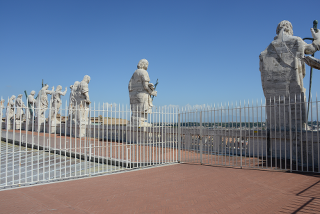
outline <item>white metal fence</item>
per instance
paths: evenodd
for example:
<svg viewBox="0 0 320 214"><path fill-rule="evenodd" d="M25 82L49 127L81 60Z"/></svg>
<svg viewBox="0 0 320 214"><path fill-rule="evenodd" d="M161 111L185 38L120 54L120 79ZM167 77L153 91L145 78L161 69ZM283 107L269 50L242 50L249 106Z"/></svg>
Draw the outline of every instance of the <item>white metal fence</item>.
<svg viewBox="0 0 320 214"><path fill-rule="evenodd" d="M319 133L319 122L318 118L319 112L318 101L310 101L309 120L303 120L300 110L302 105L307 106L307 102L297 102L297 97L292 97L287 99L273 98L266 102L245 102L233 105L223 105L188 109L188 108L182 110L179 117L181 124L181 162L191 162L214 165L219 165L237 167L286 170L295 171L320 172ZM303 117L308 118L305 114Z"/></svg>
<svg viewBox="0 0 320 214"><path fill-rule="evenodd" d="M0 136L2 141L0 147L0 188L13 187L23 185L96 175L105 173L178 162L197 163L238 167L300 171L320 172L318 101L311 101L308 121L303 119L302 114L297 114L305 103L295 97L288 99L273 98L266 102L248 102L236 104L213 106L201 106L189 108L165 107L154 107L148 116L147 122L143 126L131 120L132 116L139 117L139 109L135 112L131 111L130 106L126 106L106 103L101 105L90 104L85 115L78 106L72 108L73 114L66 105L50 117L52 109L48 108L45 115L47 120L39 120L28 110L24 111L25 117L19 121L17 115L23 114L23 109L14 106L12 120L4 120L1 124ZM1 110L1 118L6 119ZM37 112L38 108L33 108L33 112Z"/></svg>
<svg viewBox="0 0 320 214"><path fill-rule="evenodd" d="M74 114L68 113L68 107L60 109L53 118L48 117L45 122L41 123L42 121L32 115L29 110L25 112L25 120L18 120L14 117L9 121L2 121L0 135L2 142L0 146L1 155L0 166L1 175L0 180L0 188L9 187L88 176L162 164L174 163L178 161L178 145L177 124L177 108L167 107L154 107L143 127L130 121L131 116L139 116L139 109L133 113L127 105L105 104L101 105L91 104L86 119L76 115L81 111L80 107L73 108ZM18 110L22 112L22 108L14 107L15 116ZM51 109L49 108L46 115L51 115ZM37 113L37 108L32 109ZM53 120L58 116L58 120ZM73 115L76 119L72 120Z"/></svg>

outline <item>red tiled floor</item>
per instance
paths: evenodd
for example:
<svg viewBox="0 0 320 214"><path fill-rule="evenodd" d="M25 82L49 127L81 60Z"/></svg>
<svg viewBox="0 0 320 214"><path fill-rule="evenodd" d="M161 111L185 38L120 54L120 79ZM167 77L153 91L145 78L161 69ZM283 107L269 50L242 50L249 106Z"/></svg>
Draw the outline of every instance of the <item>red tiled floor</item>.
<svg viewBox="0 0 320 214"><path fill-rule="evenodd" d="M307 175L274 171L269 171L216 167L192 164L176 164L167 166L90 178L10 190L0 191L0 213L320 213L320 175Z"/></svg>

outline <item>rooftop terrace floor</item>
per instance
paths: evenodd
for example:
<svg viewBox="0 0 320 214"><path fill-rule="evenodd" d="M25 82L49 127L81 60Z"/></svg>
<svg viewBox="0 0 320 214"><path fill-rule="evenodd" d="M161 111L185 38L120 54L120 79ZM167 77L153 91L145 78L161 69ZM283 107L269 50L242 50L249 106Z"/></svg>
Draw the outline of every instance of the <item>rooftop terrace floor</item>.
<svg viewBox="0 0 320 214"><path fill-rule="evenodd" d="M289 173L281 171L269 171L208 166L195 164L174 164L166 166L150 168L143 170L134 170L127 172L48 184L0 191L0 213L320 213L320 174L305 174Z"/></svg>

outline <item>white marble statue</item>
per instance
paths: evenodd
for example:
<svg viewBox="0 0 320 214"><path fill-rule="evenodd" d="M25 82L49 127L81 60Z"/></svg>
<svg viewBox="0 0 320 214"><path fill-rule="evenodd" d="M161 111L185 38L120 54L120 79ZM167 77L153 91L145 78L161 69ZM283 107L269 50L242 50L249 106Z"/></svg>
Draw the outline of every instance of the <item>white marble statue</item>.
<svg viewBox="0 0 320 214"><path fill-rule="evenodd" d="M2 122L3 114L3 110L5 106L4 107L5 100L1 98L0 105L0 117L1 121L0 122L1 122L0 127L1 130L2 128Z"/></svg>
<svg viewBox="0 0 320 214"><path fill-rule="evenodd" d="M276 30L276 35L274 39L270 44L260 55L260 64L261 80L264 93L267 102L267 106L273 106L266 109L267 113L268 128L289 128L289 110L284 108L274 107L284 103L288 104L290 95L292 103L297 95L297 102L305 102L305 89L303 86L303 79L306 73L304 60L305 54L312 54L320 49L320 30L317 34L312 27L311 29L311 33L314 39L313 44L308 44L299 37L293 35L292 24L288 21L284 20L279 23ZM306 119L306 107L303 103L300 110L300 105L291 105L291 112L297 112L296 116L292 116L292 120L291 122L292 128L298 128L305 125ZM297 122L297 127L295 127L295 122ZM276 99L274 102L274 96Z"/></svg>
<svg viewBox="0 0 320 214"><path fill-rule="evenodd" d="M35 100L34 96L36 92L33 89L30 93L30 95L28 95L28 104L31 109L32 113L29 111L28 110L28 115L27 113L29 120L33 114L34 116L35 114L36 102L36 98Z"/></svg>
<svg viewBox="0 0 320 214"><path fill-rule="evenodd" d="M64 96L67 92L67 87L66 87L64 92L60 91L62 90L62 86L60 85L58 85L55 92L52 95L51 100L52 98L51 115L51 121L53 121L55 123L60 123L60 120L57 118L56 117L59 112L59 111L61 104L61 96Z"/></svg>
<svg viewBox="0 0 320 214"><path fill-rule="evenodd" d="M155 91L152 83L149 83L150 79L147 71L148 67L148 62L145 58L139 61L137 67L138 69L134 72L129 82L128 88L129 92L130 102L132 114L131 119L131 125L138 126L151 126L146 122L148 113L151 113L152 107L152 100L151 96L157 96L157 91Z"/></svg>
<svg viewBox="0 0 320 214"><path fill-rule="evenodd" d="M77 100L77 94L78 88L80 84L80 82L79 81L75 81L74 85L71 85L70 87L70 91L69 104L71 104L71 106L76 106Z"/></svg>
<svg viewBox="0 0 320 214"><path fill-rule="evenodd" d="M73 84L75 85L70 86L71 91L70 94L70 108L68 109L71 109L72 115L73 120L77 120L78 121L83 120L87 121L88 113L89 106L91 102L90 103L89 94L89 90L88 85L90 81L90 76L86 75L85 75L83 79L80 83L77 81Z"/></svg>
<svg viewBox="0 0 320 214"><path fill-rule="evenodd" d="M25 119L23 118L25 114L24 113L24 109L26 109L26 107L23 101L22 100L22 96L24 95L20 94L19 94L15 102L16 108L16 120L21 120Z"/></svg>
<svg viewBox="0 0 320 214"><path fill-rule="evenodd" d="M14 102L16 98L15 95L12 95L12 96L9 100L7 104L6 113L6 117L7 129L12 129L12 122L14 119L15 106L15 102Z"/></svg>
<svg viewBox="0 0 320 214"><path fill-rule="evenodd" d="M90 76L86 75L85 75L83 79L80 83L77 81L72 85L70 87L71 90L70 95L70 102L69 109L68 122L69 124L71 120L73 124L79 125L80 128L78 132L77 137L84 137L86 134L86 125L91 122L88 118L89 114L89 106L91 102L90 103L89 93L89 89L88 85L90 81Z"/></svg>
<svg viewBox="0 0 320 214"><path fill-rule="evenodd" d="M49 104L48 101L48 94L52 94L54 91L54 87L52 87L52 91L48 90L49 85L45 85L39 92L36 100L37 112L37 116L38 120L43 120L40 122L43 123L45 119L45 112L47 109ZM41 121L37 121L39 122Z"/></svg>
<svg viewBox="0 0 320 214"><path fill-rule="evenodd" d="M1 98L0 105L0 109L3 110L4 108L4 106L5 100Z"/></svg>

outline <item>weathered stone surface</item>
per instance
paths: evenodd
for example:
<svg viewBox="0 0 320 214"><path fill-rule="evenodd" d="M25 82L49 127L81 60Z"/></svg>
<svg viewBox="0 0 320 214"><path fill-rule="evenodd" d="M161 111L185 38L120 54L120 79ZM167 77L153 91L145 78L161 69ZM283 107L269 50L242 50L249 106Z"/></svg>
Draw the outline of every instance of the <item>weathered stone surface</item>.
<svg viewBox="0 0 320 214"><path fill-rule="evenodd" d="M19 94L15 102L16 108L16 120L23 120L24 118L24 111L26 107L23 101L22 100L22 96L24 95L20 94Z"/></svg>
<svg viewBox="0 0 320 214"><path fill-rule="evenodd" d="M56 133L56 126L61 123L60 118L59 112L61 105L61 96L63 96L65 95L67 91L67 87L66 87L64 92L60 91L62 90L62 86L60 85L58 85L55 92L52 93L51 102L51 112L50 116L51 128L51 133Z"/></svg>
<svg viewBox="0 0 320 214"><path fill-rule="evenodd" d="M5 100L1 98L0 103L0 116L1 120L0 121L1 122L0 125L0 130L4 127L2 126L3 124L2 125L3 119L2 121L3 117L3 110L5 106L4 107Z"/></svg>
<svg viewBox="0 0 320 214"><path fill-rule="evenodd" d="M89 90L88 85L90 81L90 76L87 75L86 74L81 82L77 81L72 85L70 87L71 90L70 95L70 103L69 108L68 123L72 123L78 125L80 125L79 131L77 131L77 137L84 137L86 134L86 125L91 122L88 120L89 112L90 99L89 96Z"/></svg>
<svg viewBox="0 0 320 214"><path fill-rule="evenodd" d="M157 92L154 87L152 83L149 83L150 79L147 71L148 67L148 61L145 59L143 59L138 62L137 69L132 76L129 82L128 88L129 92L130 102L132 114L130 124L134 126L151 126L146 121L149 113L151 113L152 107L152 100L151 96L157 96Z"/></svg>
<svg viewBox="0 0 320 214"><path fill-rule="evenodd" d="M32 114L35 115L35 110L34 110L36 107L36 98L35 100L34 96L36 92L34 90L30 92L30 95L28 95L28 101L27 99L28 104L31 109L32 110ZM29 115L28 113L28 118L31 118L31 112Z"/></svg>
<svg viewBox="0 0 320 214"><path fill-rule="evenodd" d="M312 44L308 44L299 37L293 35L292 24L286 20L279 23L276 31L277 35L267 48L260 54L260 64L261 80L267 106L266 110L267 114L268 128L289 128L290 125L289 120L291 116L291 127L299 129L301 127L305 127L306 119L306 108L305 104L299 102L305 102L305 89L303 86L303 79L306 73L305 68L305 64L303 59L305 54L311 54L319 50L320 44L320 31L316 34L312 28L311 31L314 40ZM289 100L290 96L290 103L296 102L300 105L292 105L288 106Z"/></svg>
<svg viewBox="0 0 320 214"><path fill-rule="evenodd" d="M37 105L36 124L36 130L34 131L43 131L44 124L46 119L45 117L45 113L48 108L49 103L48 102L48 94L52 94L54 91L54 87L52 87L52 91L48 90L49 85L45 85L39 92L36 101Z"/></svg>
<svg viewBox="0 0 320 214"><path fill-rule="evenodd" d="M11 129L13 128L12 125L14 118L14 114L15 102L14 102L16 98L15 95L11 95L13 96L9 99L6 110L6 123L7 129Z"/></svg>
<svg viewBox="0 0 320 214"><path fill-rule="evenodd" d="M60 91L62 90L62 86L60 85L58 85L55 92L53 92L51 99L52 99L51 110L51 119L52 125L54 125L61 122L59 117L58 119L57 116L59 113L59 112L61 105L61 96L64 96L67 92L67 87L65 87L65 91L64 92Z"/></svg>

